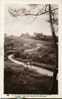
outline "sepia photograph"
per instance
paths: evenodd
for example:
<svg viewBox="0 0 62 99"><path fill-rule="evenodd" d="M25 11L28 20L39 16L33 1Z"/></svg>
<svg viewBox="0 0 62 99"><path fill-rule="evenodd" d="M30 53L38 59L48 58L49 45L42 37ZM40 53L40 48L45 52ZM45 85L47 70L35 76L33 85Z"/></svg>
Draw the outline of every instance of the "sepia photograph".
<svg viewBox="0 0 62 99"><path fill-rule="evenodd" d="M47 94L54 94L58 95L58 5L56 4L30 4L18 4L12 3L14 4L9 4L5 5L5 14L4 18L5 22L4 25L5 29L4 34L4 94L42 94L40 95Z"/></svg>

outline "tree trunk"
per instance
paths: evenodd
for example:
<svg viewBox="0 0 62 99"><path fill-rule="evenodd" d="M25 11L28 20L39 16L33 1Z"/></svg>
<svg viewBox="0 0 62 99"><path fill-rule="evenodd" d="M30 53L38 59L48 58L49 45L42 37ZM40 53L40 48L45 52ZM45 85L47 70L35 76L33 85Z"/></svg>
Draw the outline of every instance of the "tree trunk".
<svg viewBox="0 0 62 99"><path fill-rule="evenodd" d="M52 93L54 90L55 86L56 82L55 84L57 75L58 69L58 52L57 39L55 34L55 30L53 24L52 16L51 5L49 3L49 16L51 29L52 34L54 41L55 50L56 54L56 65L54 69L52 82L52 85L50 89L50 93Z"/></svg>

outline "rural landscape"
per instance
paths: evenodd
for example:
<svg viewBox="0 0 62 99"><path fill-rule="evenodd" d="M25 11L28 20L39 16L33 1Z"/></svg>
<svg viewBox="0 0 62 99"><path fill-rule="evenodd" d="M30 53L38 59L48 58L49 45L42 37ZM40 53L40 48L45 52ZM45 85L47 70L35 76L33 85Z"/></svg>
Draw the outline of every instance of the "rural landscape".
<svg viewBox="0 0 62 99"><path fill-rule="evenodd" d="M31 34L31 32L27 32L23 33L22 34L21 31L19 36L15 35L12 35L12 34L8 36L6 32L4 35L4 93L7 94L58 94L58 80L57 76L58 68L58 37L54 32L54 27L51 28L53 29L51 34L54 34L52 35L46 35L41 32L33 32L33 35L29 35ZM16 14L13 12L11 12L12 9L9 10L9 11L12 16L13 14L13 17L16 17ZM50 13L48 15L51 14L51 5L48 5ZM24 11L22 11L24 15L28 15L25 10L21 9ZM37 6L33 5L29 5L34 8L33 9L37 8ZM53 23L51 20L51 15L50 16L51 26ZM33 14L31 13L29 12L29 14ZM56 22L57 24L57 20L55 20ZM36 15L35 12L34 14ZM48 21L50 24L49 20ZM20 28L22 28L21 26Z"/></svg>

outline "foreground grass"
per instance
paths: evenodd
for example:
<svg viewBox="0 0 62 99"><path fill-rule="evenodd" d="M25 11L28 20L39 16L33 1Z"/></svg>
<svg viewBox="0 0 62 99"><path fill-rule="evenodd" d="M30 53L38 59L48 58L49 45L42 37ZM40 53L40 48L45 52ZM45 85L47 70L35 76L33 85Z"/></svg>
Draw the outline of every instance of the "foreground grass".
<svg viewBox="0 0 62 99"><path fill-rule="evenodd" d="M29 68L25 68L22 66L17 66L16 64L12 63L8 60L9 61L5 62L6 68L5 66L4 75L5 73L4 78L4 93L9 94L49 94L49 90L51 86L52 80L52 78L42 75L39 74L35 72L28 69ZM57 91L53 92L56 93L57 93Z"/></svg>

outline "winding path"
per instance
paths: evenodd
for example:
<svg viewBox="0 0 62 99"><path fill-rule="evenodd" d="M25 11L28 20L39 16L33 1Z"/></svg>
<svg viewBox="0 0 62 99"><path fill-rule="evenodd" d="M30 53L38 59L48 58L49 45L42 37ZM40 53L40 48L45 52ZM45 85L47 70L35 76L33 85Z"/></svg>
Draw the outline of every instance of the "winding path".
<svg viewBox="0 0 62 99"><path fill-rule="evenodd" d="M35 71L40 74L46 75L47 76L51 76L49 77L53 76L53 72L46 69L45 69L38 67L37 67L33 65L27 64L23 62L17 60L12 57L15 55L12 54L8 56L8 59L12 62L18 65L23 65L24 67L28 67L30 69Z"/></svg>

